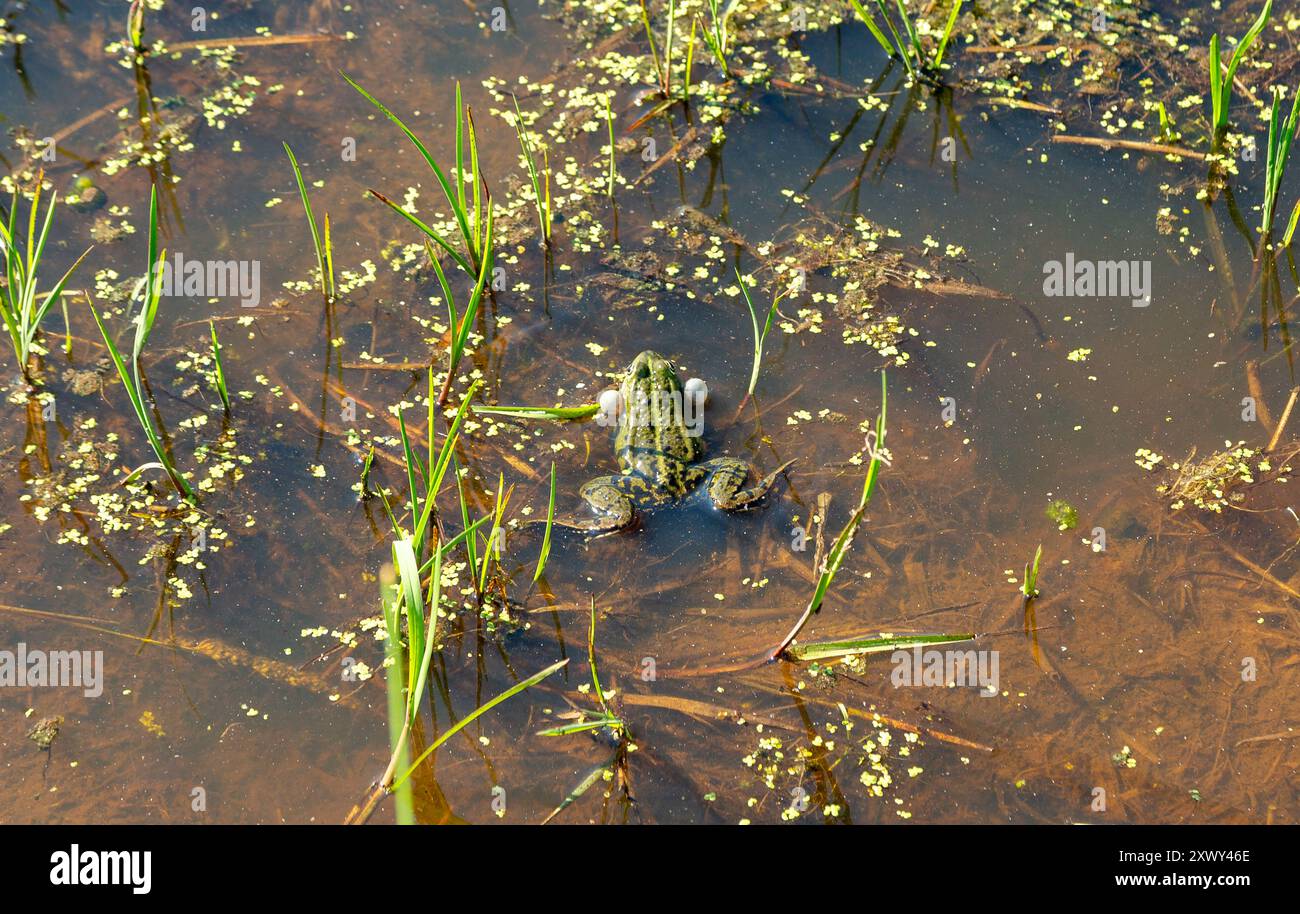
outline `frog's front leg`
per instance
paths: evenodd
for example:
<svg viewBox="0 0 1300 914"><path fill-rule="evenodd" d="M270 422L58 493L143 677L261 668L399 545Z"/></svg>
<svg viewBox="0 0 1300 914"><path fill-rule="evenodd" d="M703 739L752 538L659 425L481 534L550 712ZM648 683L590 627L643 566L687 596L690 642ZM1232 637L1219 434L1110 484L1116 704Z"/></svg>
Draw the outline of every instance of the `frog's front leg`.
<svg viewBox="0 0 1300 914"><path fill-rule="evenodd" d="M740 459L723 457L706 461L698 466L706 473L705 489L709 499L715 507L725 510L736 510L747 506L763 497L771 488L780 474L796 461L789 461L758 481L754 486L745 489L744 485L750 474L752 467Z"/></svg>

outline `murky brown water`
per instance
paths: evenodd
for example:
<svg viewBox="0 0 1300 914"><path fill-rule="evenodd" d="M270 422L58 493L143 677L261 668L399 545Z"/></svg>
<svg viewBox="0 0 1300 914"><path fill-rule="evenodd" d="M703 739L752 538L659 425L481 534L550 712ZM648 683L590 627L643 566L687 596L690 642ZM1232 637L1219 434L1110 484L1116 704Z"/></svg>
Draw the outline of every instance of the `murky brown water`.
<svg viewBox="0 0 1300 914"><path fill-rule="evenodd" d="M1169 507L1133 454L1148 447L1171 463L1233 443L1268 444L1267 424L1243 421L1243 398L1260 392L1275 424L1294 382L1286 325L1261 316L1252 252L1232 219L1257 224L1263 163L1247 161L1209 208L1195 198L1204 163L1051 142L1053 133L1098 136L1114 118L1115 95L1043 91L1056 114L989 104L987 91L911 92L857 23L753 43L798 49L832 91L803 91L787 55L766 54L782 81L735 92L722 136L707 144L717 113L679 106L638 126L637 83L569 62L588 38L610 53L645 54L643 33L609 37L621 3L595 14L596 27L550 7L510 9L504 32L464 4L223 4L203 35L179 9L150 14L150 40L269 34L318 39L243 45L226 67L184 50L134 71L104 49L124 33L124 3L32 4L10 21L27 43L0 48L0 89L11 172L42 165L61 193L84 173L108 195L103 210L58 211L48 277L99 239L73 285L111 285L144 272L148 186L161 186L163 246L188 258L260 261L261 299L248 309L231 297L165 297L145 365L181 469L207 469L194 447L231 434L246 461L203 496L218 547L189 561L194 531L178 519L159 532L104 532L91 497L120 490L107 471L74 495L49 493L86 475L82 444L118 434L112 466L130 470L151 457L112 370L86 392L68 370L93 370L104 352L83 298L69 298L73 354L65 356L58 308L48 317L43 372L55 413L7 401L0 454L0 648L103 651L103 696L68 688L0 687L0 822L339 822L383 770L389 750L382 674L355 682L354 664L380 665L378 577L392 534L381 504L354 491L368 443L380 438L374 481L404 491L394 403L423 431L424 374L392 364L445 364L445 317L432 276L391 266L420 236L365 192L412 198L422 216L440 210L439 191L413 149L337 75L342 69L401 114L447 164L456 78L475 113L484 178L509 215L499 250L503 287L483 311L451 402L479 377L488 403L582 405L642 349L655 349L709 384L707 454L743 457L764 472L798 457L787 481L755 511L720 515L695 501L648 512L637 531L593 540L557 530L542 584L531 585L541 535L512 533L502 561L510 604L479 613L462 571L416 746L523 677L567 656L566 670L474 721L417 774L416 811L421 821L538 822L615 749L601 736L538 737L573 705L590 709L586 627L595 597L599 669L634 737L627 765L559 814L567 822L1293 822L1300 812L1295 779L1297 535L1291 483L1260 486L1223 515ZM877 415L882 367L888 366L890 464L827 601L800 640L851 638L885 632L973 632L1000 663L996 697L966 687L894 687L888 653L857 666L757 662L798 618L816 584L817 496L831 495L822 541L833 541L862 489L863 422ZM499 473L515 488L509 514L545 512L550 462L555 460L561 513L576 510L582 482L617 470L607 431L594 424L491 420L478 415L457 452L474 512L489 512ZM559 221L552 258L542 256L514 131L502 117L513 87L526 111L588 119L587 92L614 90L619 137L617 211L603 195L604 117L550 148ZM906 365L843 338L855 281L837 273L846 245L866 227L885 227L877 243L900 258L871 297L877 315L897 315ZM1043 264L1068 256L1150 262L1150 306L1115 297L1045 297ZM769 302L783 257L808 280L768 339L755 401L738 413L751 368L751 327L732 272L739 263ZM311 287L315 257L282 140L301 160L316 214L330 213L337 269L364 277L329 305ZM121 136L138 109L179 138L158 161L120 165ZM189 352L205 358L213 319L235 404L228 420ZM1040 596L1026 610L1016 583L1041 542ZM26 736L40 718L64 718L48 753ZM1057 498L1076 508L1078 527L1063 532L1043 512ZM26 136L58 139L54 161L24 160ZM1295 267L1283 254L1277 275L1283 309L1295 303ZM454 486L438 502L449 533L461 527ZM1167 99L1195 94L1152 61ZM973 80L983 57L954 51L957 74ZM1141 37L1120 85L1140 86ZM1282 222L1300 188L1293 171L1282 186ZM1241 34L1243 15L1194 24ZM696 80L718 79L699 47ZM658 162L677 143L703 154ZM255 96L247 112L230 111L232 93ZM1259 392L1247 387L1246 362L1259 362ZM1194 114L1174 109L1190 144ZM135 233L106 240L123 220Z"/></svg>

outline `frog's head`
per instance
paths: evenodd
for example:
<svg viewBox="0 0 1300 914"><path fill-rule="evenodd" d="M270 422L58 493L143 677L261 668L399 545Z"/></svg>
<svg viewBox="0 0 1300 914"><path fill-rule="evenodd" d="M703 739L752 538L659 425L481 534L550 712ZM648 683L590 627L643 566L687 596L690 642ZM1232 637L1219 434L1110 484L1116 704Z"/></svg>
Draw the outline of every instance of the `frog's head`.
<svg viewBox="0 0 1300 914"><path fill-rule="evenodd" d="M660 391L681 394L683 385L674 367L666 358L651 350L647 350L640 353L629 366L620 389L620 395L624 409L630 404L637 403L640 397L655 391Z"/></svg>
<svg viewBox="0 0 1300 914"><path fill-rule="evenodd" d="M702 412L707 389L702 381L692 378L684 384L671 362L654 351L647 350L640 353L628 367L618 392L615 409L621 431L640 434L637 430L676 429L684 436L697 438L702 432Z"/></svg>

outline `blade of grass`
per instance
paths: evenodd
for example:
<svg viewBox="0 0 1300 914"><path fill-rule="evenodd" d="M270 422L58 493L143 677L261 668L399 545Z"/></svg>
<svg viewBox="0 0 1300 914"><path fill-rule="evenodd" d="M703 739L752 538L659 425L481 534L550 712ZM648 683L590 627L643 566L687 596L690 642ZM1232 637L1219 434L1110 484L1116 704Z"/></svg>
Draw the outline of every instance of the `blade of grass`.
<svg viewBox="0 0 1300 914"><path fill-rule="evenodd" d="M475 412L529 419L550 419L560 421L578 420L588 418L598 413L600 408L598 403L574 407L491 406L474 406Z"/></svg>
<svg viewBox="0 0 1300 914"><path fill-rule="evenodd" d="M389 790L399 788L420 765L426 759L456 733L494 707L541 681L568 664L567 658L554 664L518 683L479 707L440 735L416 760L404 774L397 778Z"/></svg>
<svg viewBox="0 0 1300 914"><path fill-rule="evenodd" d="M456 253L442 236L411 214L382 195L372 190L372 194L405 217L451 254L468 274L476 276L483 253L479 246L476 234L471 228L467 211L462 203L463 193L453 189L449 180L425 145L401 119L345 73L341 72L342 78L402 130L431 169L450 207L466 247L467 257ZM461 111L458 101L457 108L458 125ZM474 177L478 177L476 161ZM458 154L461 154L458 141Z"/></svg>
<svg viewBox="0 0 1300 914"><path fill-rule="evenodd" d="M308 194L298 161L288 143L284 141L283 147L291 163L300 196L311 232L315 252L317 259L322 294L332 298L333 281L332 270L328 268L326 255L312 210ZM328 239L328 218L326 224L326 235Z"/></svg>
<svg viewBox="0 0 1300 914"><path fill-rule="evenodd" d="M211 350L214 362L214 377L218 393L223 404L224 411L228 414L230 413L230 404L222 359L220 353L221 348L218 339L214 321L209 320L211 339Z"/></svg>
<svg viewBox="0 0 1300 914"><path fill-rule="evenodd" d="M801 661L810 661L857 655L889 652L908 649L918 646L957 643L974 639L974 633L914 635L817 642L791 646L787 652L788 656Z"/></svg>
<svg viewBox="0 0 1300 914"><path fill-rule="evenodd" d="M774 297L773 301L767 312L764 326L760 329L756 312L747 283L737 267L735 273L750 314L754 336L754 353L750 379L745 400L754 394L759 377L765 340L773 322L779 303L787 293L783 292Z"/></svg>
<svg viewBox="0 0 1300 914"><path fill-rule="evenodd" d="M956 0L949 15L942 37L934 56L931 67L936 70L940 69L948 43L965 0Z"/></svg>
<svg viewBox="0 0 1300 914"><path fill-rule="evenodd" d="M552 462L550 474L550 491L546 524L537 566L533 578L535 584L542 576L550 553L552 529L554 520L556 497L556 475L554 462Z"/></svg>
<svg viewBox="0 0 1300 914"><path fill-rule="evenodd" d="M551 242L551 214L549 204L549 172L547 176L547 191L544 203L541 182L535 160L531 141L528 136L519 107L517 99L512 92L515 114L514 125L519 143L521 148L534 192L534 202L540 230L545 245L549 246Z"/></svg>
<svg viewBox="0 0 1300 914"><path fill-rule="evenodd" d="M614 196L614 191L616 179L616 158L614 124L611 105L612 93L606 95L605 101L606 107L609 147L609 169L607 187L607 196L612 200Z"/></svg>
<svg viewBox="0 0 1300 914"><path fill-rule="evenodd" d="M1042 547L1039 543L1032 564L1026 563L1021 591L1027 600L1038 595L1037 583L1042 553Z"/></svg>
<svg viewBox="0 0 1300 914"><path fill-rule="evenodd" d="M824 561L814 593L802 615L778 646L770 653L769 658L775 660L783 656L811 617L818 612L851 544L853 536L865 513L874 492L883 458L884 443L887 426L887 385L885 371L881 371L881 407L876 424L874 445L868 441L871 458L860 499L852 515L835 540Z"/></svg>
<svg viewBox="0 0 1300 914"><path fill-rule="evenodd" d="M894 56L898 53L897 49L889 42L874 20L873 16L869 13L860 0L849 0L860 19L887 55Z"/></svg>

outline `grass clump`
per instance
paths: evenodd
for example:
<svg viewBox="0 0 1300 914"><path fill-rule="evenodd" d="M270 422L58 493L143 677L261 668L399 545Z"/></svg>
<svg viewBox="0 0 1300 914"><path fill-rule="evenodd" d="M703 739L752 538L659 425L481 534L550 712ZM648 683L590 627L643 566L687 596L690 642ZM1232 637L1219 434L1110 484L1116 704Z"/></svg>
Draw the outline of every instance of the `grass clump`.
<svg viewBox="0 0 1300 914"><path fill-rule="evenodd" d="M517 98L512 94L515 111L514 126L534 192L534 201L543 243L548 248L551 244L552 222L552 204L550 188L549 154L543 149L542 154L543 162L540 174L536 162L532 142L524 125ZM491 239L490 227L487 235ZM492 216L489 212L489 224Z"/></svg>
<svg viewBox="0 0 1300 914"><path fill-rule="evenodd" d="M42 184L45 176L42 170L38 175L27 222L26 241L24 246L17 221L18 193L14 191L7 220L0 220L0 246L3 250L5 286L0 297L0 311L22 374L29 383L34 380L30 363L34 343L42 321L54 303L60 300L67 282L91 249L86 249L48 293L38 293L38 273L52 226L58 198L57 192L52 193L38 236L37 226Z"/></svg>
<svg viewBox="0 0 1300 914"><path fill-rule="evenodd" d="M1217 151L1220 147L1228 126L1228 115L1232 93L1232 84L1241 61L1264 27L1271 12L1272 0L1266 0L1260 15L1243 38L1239 41L1225 70L1221 61L1219 37L1217 33L1211 37L1208 62L1211 100L1211 146Z"/></svg>
<svg viewBox="0 0 1300 914"><path fill-rule="evenodd" d="M1261 230L1261 248L1271 232L1282 181L1298 126L1297 120L1300 115L1300 91L1296 95L1288 118L1283 122L1280 117L1281 91L1274 86L1270 118L1267 153L1265 197ZM1294 232L1296 217L1300 212L1298 208L1293 214L1286 235L1286 245Z"/></svg>
<svg viewBox="0 0 1300 914"><path fill-rule="evenodd" d="M754 334L753 359L750 379L745 399L741 406L752 396L758 383L765 341L777 312L779 304L792 290L786 289L776 295L767 311L765 321L761 329L748 285L737 267L736 274L739 285L750 314Z"/></svg>
<svg viewBox="0 0 1300 914"><path fill-rule="evenodd" d="M724 75L728 77L732 75L729 62L730 46L730 20L737 7L737 0L730 0L724 6L721 0L706 0L709 11L709 21L702 25L701 31L706 45L718 64Z"/></svg>
<svg viewBox="0 0 1300 914"><path fill-rule="evenodd" d="M178 470L154 423L148 408L140 364L140 360L157 317L163 278L162 266L166 252L158 253L157 193L156 186L151 193L149 221L148 266L145 277L137 287L137 293L141 298L140 310L135 319L136 331L131 352L131 368L129 373L122 355L91 300L91 312L138 420L155 455L156 463L142 465L128 475L127 481L147 469L162 468L180 496L192 505L198 506L197 495L186 479Z"/></svg>
<svg viewBox="0 0 1300 914"><path fill-rule="evenodd" d="M386 770L365 801L351 811L347 822L364 823L385 795L397 794L397 820L401 825L414 821L408 780L417 767L450 738L482 714L562 668L568 661L562 660L525 679L486 702L440 734L413 762L408 759L410 734L420 710L438 640L443 561L448 552L465 541L468 549L482 525L492 518L494 539L506 502L499 492L496 512L466 527L458 536L440 542L436 540L437 522L436 499L448 469L453 466L454 450L468 406L478 387L477 382L468 389L440 446L435 448L434 384L432 370L429 375L427 450L423 460L418 459L411 445L404 417L398 415L410 503L412 531L403 530L385 496L384 503L393 527L392 564L381 592L388 653L387 668L391 756ZM405 659L402 652L403 616L405 620Z"/></svg>
<svg viewBox="0 0 1300 914"><path fill-rule="evenodd" d="M918 29L902 0L895 0L897 18L904 30L901 37L884 0L874 0L880 20L888 31L888 38L881 28L876 17L864 4L864 0L849 0L856 13L886 53L900 58L911 77L937 83L948 43L965 0L955 0L938 43L932 51L927 51L921 41Z"/></svg>
<svg viewBox="0 0 1300 914"><path fill-rule="evenodd" d="M1032 562L1025 565L1024 575L1021 592L1027 601L1035 597L1040 593L1037 588L1042 552L1042 547L1039 543Z"/></svg>
<svg viewBox="0 0 1300 914"><path fill-rule="evenodd" d="M341 74L349 84L402 130L429 166L451 209L465 250L459 251L441 234L407 210L372 188L370 193L415 226L450 256L469 276L478 276L491 244L491 237L484 219L484 209L489 205L490 195L479 169L477 138L469 106L463 106L460 84L456 84L455 101L456 118L454 186L426 146L400 118L347 75ZM472 204L465 191L467 180L473 185ZM470 172L466 172L465 154L468 146Z"/></svg>

